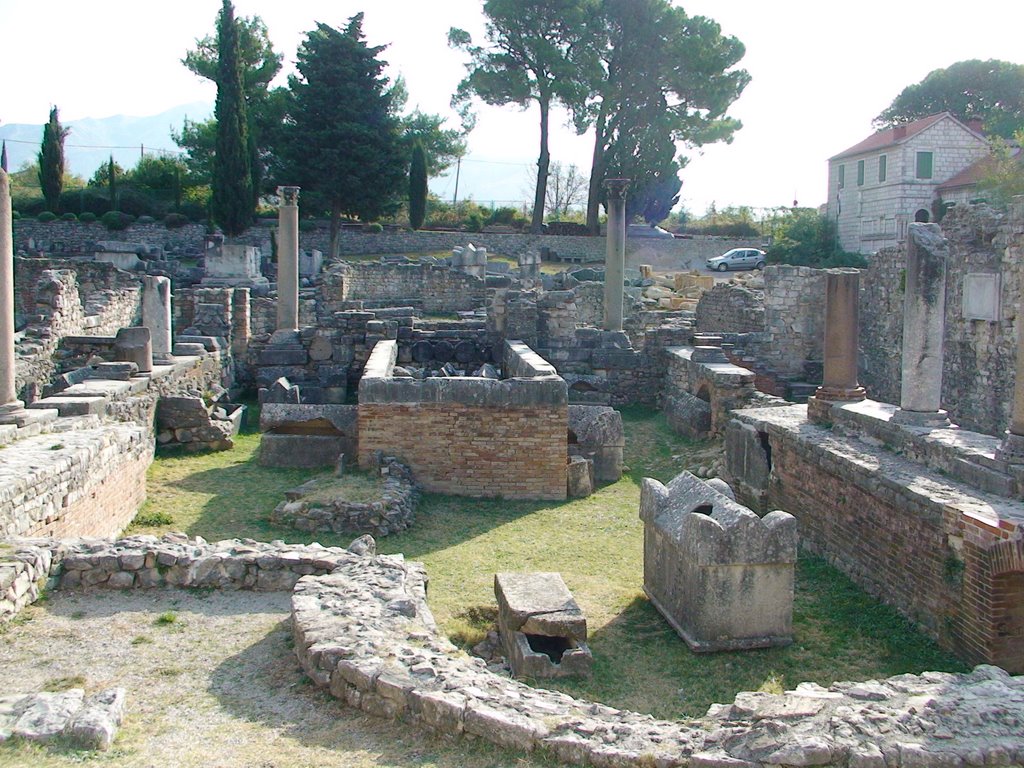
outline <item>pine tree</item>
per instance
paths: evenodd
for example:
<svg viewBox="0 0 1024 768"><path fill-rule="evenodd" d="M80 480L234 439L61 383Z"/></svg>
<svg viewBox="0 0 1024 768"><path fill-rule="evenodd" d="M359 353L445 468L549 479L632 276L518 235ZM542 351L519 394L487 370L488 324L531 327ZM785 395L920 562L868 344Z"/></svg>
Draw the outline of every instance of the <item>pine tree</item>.
<svg viewBox="0 0 1024 768"><path fill-rule="evenodd" d="M428 185L428 178L425 153L422 145L417 141L413 148L409 177L409 215L410 225L413 230L421 229L425 219Z"/></svg>
<svg viewBox="0 0 1024 768"><path fill-rule="evenodd" d="M65 167L63 144L65 137L69 131L61 126L57 107L52 107L48 123L44 127L42 143L38 157L39 170L38 175L40 185L48 209L56 213L60 213L60 197L62 192Z"/></svg>
<svg viewBox="0 0 1024 768"><path fill-rule="evenodd" d="M362 36L362 13L352 17L344 31L322 24L308 33L298 52L296 66L301 76L290 78L291 99L290 120L282 133L283 168L278 178L303 187L304 199L331 212L331 255L336 256L341 214L347 214L368 222L396 211L405 193L406 159L400 145L400 128L384 69L387 63L377 58L384 47L369 47Z"/></svg>
<svg viewBox="0 0 1024 768"><path fill-rule="evenodd" d="M229 237L240 235L251 223L255 212L250 163L250 146L239 56L238 30L234 20L234 9L230 0L224 0L217 24L218 46L217 93L215 108L217 127L216 149L213 172L211 209L213 219Z"/></svg>

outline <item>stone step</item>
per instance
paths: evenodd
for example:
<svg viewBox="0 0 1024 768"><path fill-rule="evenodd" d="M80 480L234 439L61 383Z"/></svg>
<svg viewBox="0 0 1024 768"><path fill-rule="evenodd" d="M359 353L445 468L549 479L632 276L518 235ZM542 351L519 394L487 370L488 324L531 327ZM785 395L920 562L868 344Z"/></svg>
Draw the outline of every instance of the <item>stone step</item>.
<svg viewBox="0 0 1024 768"><path fill-rule="evenodd" d="M26 406L31 409L56 409L60 417L101 414L105 411L106 405L109 401L109 397L97 396L82 396L78 397L72 396L57 395L41 399Z"/></svg>

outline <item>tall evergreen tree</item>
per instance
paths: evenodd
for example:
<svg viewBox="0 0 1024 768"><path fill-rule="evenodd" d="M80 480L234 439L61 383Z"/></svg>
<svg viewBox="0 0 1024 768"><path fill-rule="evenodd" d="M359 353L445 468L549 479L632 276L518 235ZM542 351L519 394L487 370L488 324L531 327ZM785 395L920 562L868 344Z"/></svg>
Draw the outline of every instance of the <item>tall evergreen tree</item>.
<svg viewBox="0 0 1024 768"><path fill-rule="evenodd" d="M107 171L108 187L109 197L111 205L111 209L115 211L119 210L119 203L117 185L117 169L111 153L109 160Z"/></svg>
<svg viewBox="0 0 1024 768"><path fill-rule="evenodd" d="M8 171L8 159L6 147L6 143L5 139L2 143L2 149L0 149L0 168L6 172Z"/></svg>
<svg viewBox="0 0 1024 768"><path fill-rule="evenodd" d="M52 107L48 123L44 127L42 142L38 157L39 170L38 174L40 186L48 209L56 213L60 213L60 198L63 188L65 165L63 143L69 130L61 126L57 107Z"/></svg>
<svg viewBox="0 0 1024 768"><path fill-rule="evenodd" d="M278 179L302 186L305 195L331 213L331 256L336 257L341 214L351 215L368 222L398 209L405 192L406 158L400 148L399 121L394 112L383 61L378 57L385 47L369 47L363 38L361 13L351 18L344 31L319 23L298 49L296 66L300 75L289 78L292 97L289 119L282 134L281 154L284 162Z"/></svg>
<svg viewBox="0 0 1024 768"><path fill-rule="evenodd" d="M422 144L416 142L413 149L409 175L409 218L412 229L417 230L421 228L425 220L428 186L428 174L425 154Z"/></svg>
<svg viewBox="0 0 1024 768"><path fill-rule="evenodd" d="M238 28L234 20L234 9L230 0L224 0L218 19L217 30L218 44L217 91L215 118L217 122L217 137L213 173L211 210L213 219L229 237L239 235L251 224L255 210L255 201L253 195L247 118L239 56Z"/></svg>

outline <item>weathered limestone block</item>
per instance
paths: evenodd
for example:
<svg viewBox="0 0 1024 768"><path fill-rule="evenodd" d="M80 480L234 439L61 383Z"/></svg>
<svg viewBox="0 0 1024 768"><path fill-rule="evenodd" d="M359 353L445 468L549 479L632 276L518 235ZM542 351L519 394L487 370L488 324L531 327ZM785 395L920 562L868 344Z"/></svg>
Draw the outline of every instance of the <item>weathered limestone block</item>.
<svg viewBox="0 0 1024 768"><path fill-rule="evenodd" d="M578 456L570 456L567 468L567 494L569 498L583 498L592 494L594 486L594 460Z"/></svg>
<svg viewBox="0 0 1024 768"><path fill-rule="evenodd" d="M689 473L683 471L666 486L650 478L644 478L639 515L644 522L644 590L661 613L694 651L734 650L785 645L791 642L793 589L797 539L796 519L780 510L761 518Z"/></svg>
<svg viewBox="0 0 1024 768"><path fill-rule="evenodd" d="M578 675L589 676L592 657L586 642L586 619L558 573L510 573L496 573L494 587L499 609L499 630L506 655L514 675L521 677L551 678Z"/></svg>
<svg viewBox="0 0 1024 768"><path fill-rule="evenodd" d="M568 405L568 426L570 434L570 454L574 454L578 451L579 455L592 459L594 464L594 480L598 482L617 482L622 475L623 454L625 438L621 414L611 407L595 405Z"/></svg>

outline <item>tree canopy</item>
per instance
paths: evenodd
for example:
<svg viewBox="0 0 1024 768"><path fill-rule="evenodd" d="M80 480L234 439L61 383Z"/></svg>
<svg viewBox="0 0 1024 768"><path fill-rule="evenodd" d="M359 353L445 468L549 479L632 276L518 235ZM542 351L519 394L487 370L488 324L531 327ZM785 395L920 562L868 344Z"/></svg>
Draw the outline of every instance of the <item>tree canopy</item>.
<svg viewBox="0 0 1024 768"><path fill-rule="evenodd" d="M239 56L239 34L230 0L223 0L217 26L217 95L215 109L217 129L212 184L211 214L214 220L228 236L238 236L251 224L255 210L251 169L251 146L249 140L248 120L242 82L242 66Z"/></svg>
<svg viewBox="0 0 1024 768"><path fill-rule="evenodd" d="M58 107L53 107L50 112L48 123L44 126L42 142L38 156L38 180L48 209L56 213L60 213L60 197L64 186L65 166L63 143L69 130L60 125Z"/></svg>
<svg viewBox="0 0 1024 768"><path fill-rule="evenodd" d="M595 31L602 60L584 107L574 114L579 132L593 125L595 133L587 211L587 227L597 232L600 204L604 202L603 180L613 177L632 178L627 210L655 222L667 215L682 184L673 181L687 161L675 155L678 142L695 147L719 141L729 142L742 123L726 115L729 106L737 99L751 79L745 70L735 68L746 50L735 37L723 36L719 24L702 16L690 16L665 0L603 0Z"/></svg>
<svg viewBox="0 0 1024 768"><path fill-rule="evenodd" d="M843 251L839 246L835 221L819 213L814 208L795 209L777 221L773 234L773 243L767 250L767 259L770 264L788 264L821 268L842 267L866 267L867 263L863 256Z"/></svg>
<svg viewBox="0 0 1024 768"><path fill-rule="evenodd" d="M598 0L485 0L483 8L486 20L487 45L475 45L467 32L453 27L449 33L449 44L469 53L468 75L459 83L452 105L465 109L474 95L490 105L515 104L524 108L536 101L540 110L540 143L531 230L538 233L542 226L550 158L548 138L550 108L557 101L572 109L578 108L587 96L589 83L596 66L596 51L593 42L590 20L598 10Z"/></svg>
<svg viewBox="0 0 1024 768"><path fill-rule="evenodd" d="M887 128L946 111L965 122L979 120L987 132L1010 139L1016 131L1024 129L1024 66L999 60L979 60L975 59L958 62L944 69L933 70L920 82L906 87L874 121L876 128Z"/></svg>
<svg viewBox="0 0 1024 768"><path fill-rule="evenodd" d="M351 18L344 31L321 23L309 33L299 49L296 64L299 74L290 78L291 101L281 143L282 181L299 185L331 214L331 255L336 255L340 215L345 214L369 221L396 211L403 198L407 156L402 154L399 138L400 125L394 111L387 78L383 73L386 63L378 57L386 46L370 47L363 38L361 13Z"/></svg>

